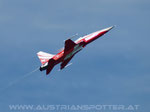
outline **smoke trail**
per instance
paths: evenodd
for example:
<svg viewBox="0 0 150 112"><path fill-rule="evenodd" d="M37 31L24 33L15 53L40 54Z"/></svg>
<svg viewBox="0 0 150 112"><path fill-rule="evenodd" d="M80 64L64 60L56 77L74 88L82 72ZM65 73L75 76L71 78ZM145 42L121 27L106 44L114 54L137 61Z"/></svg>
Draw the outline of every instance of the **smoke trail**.
<svg viewBox="0 0 150 112"><path fill-rule="evenodd" d="M1 90L1 92L5 91L6 90L15 84L29 76L33 73L37 71L38 69L39 71L39 67L30 72L15 80L10 82L6 87Z"/></svg>

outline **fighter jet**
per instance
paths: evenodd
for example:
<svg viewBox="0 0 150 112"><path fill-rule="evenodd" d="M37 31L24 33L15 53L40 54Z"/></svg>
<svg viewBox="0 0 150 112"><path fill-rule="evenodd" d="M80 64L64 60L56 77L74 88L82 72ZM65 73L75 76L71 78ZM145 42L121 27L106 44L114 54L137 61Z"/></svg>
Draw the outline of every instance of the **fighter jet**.
<svg viewBox="0 0 150 112"><path fill-rule="evenodd" d="M40 60L42 65L40 66L39 70L41 71L46 70L46 74L48 75L50 73L54 66L60 63L61 63L60 66L60 70L61 70L66 67L72 58L88 44L92 42L100 37L105 34L113 28L115 26L112 26L105 29L101 30L95 32L82 37L81 37L75 41L71 40L71 38L67 39L65 42L64 48L57 54L55 55L47 53L41 51L37 53L38 56Z"/></svg>

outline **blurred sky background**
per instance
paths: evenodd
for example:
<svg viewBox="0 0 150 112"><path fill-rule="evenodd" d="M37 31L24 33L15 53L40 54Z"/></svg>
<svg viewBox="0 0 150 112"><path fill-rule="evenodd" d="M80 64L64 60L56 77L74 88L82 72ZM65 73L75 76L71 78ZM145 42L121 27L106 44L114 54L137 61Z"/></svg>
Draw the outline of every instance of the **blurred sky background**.
<svg viewBox="0 0 150 112"><path fill-rule="evenodd" d="M91 104L107 104L105 105L114 104L121 104L125 105L136 104L140 105L139 110L141 112L146 112L150 111L150 33L150 0L0 0L0 66L0 112L10 112L8 105L13 104L35 104L33 105L48 104L54 105L61 104L73 104L77 105L84 104L90 105ZM58 53L58 50L64 46L64 40L77 33L79 34L77 38L112 25L116 25L116 27L102 37L90 44L72 59L72 65L58 73L59 65L54 68L50 75L46 76L44 72L37 71L30 76L23 79L20 79L25 75L41 65L39 60L36 55L37 51L42 51L54 54ZM9 86L12 81L20 80L11 86Z"/></svg>

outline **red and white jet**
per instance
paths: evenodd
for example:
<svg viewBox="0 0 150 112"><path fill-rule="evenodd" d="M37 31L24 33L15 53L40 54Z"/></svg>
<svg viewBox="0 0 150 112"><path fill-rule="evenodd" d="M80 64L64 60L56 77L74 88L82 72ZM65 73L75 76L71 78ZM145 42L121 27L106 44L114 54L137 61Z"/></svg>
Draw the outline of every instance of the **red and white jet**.
<svg viewBox="0 0 150 112"><path fill-rule="evenodd" d="M100 37L112 29L115 26L110 26L112 27L109 27L105 29L98 31L95 32L90 34L83 37L81 37L75 41L73 41L70 39L69 39L65 41L65 45L64 49L59 52L58 54L54 55L47 53L41 51L37 53L38 56L42 64L40 67L40 71L46 70L46 74L48 75L50 73L54 66L60 63L61 63L60 65L60 69L61 69L65 68L70 61L74 56L77 53L81 50L88 44Z"/></svg>

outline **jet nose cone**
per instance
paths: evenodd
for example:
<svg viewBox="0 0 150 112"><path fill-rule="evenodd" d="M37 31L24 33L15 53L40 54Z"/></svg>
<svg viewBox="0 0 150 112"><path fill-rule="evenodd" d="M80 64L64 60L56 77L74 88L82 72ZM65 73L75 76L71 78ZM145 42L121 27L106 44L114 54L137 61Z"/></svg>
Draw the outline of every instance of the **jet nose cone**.
<svg viewBox="0 0 150 112"><path fill-rule="evenodd" d="M115 27L115 25L110 27L109 27L104 30L109 31Z"/></svg>

